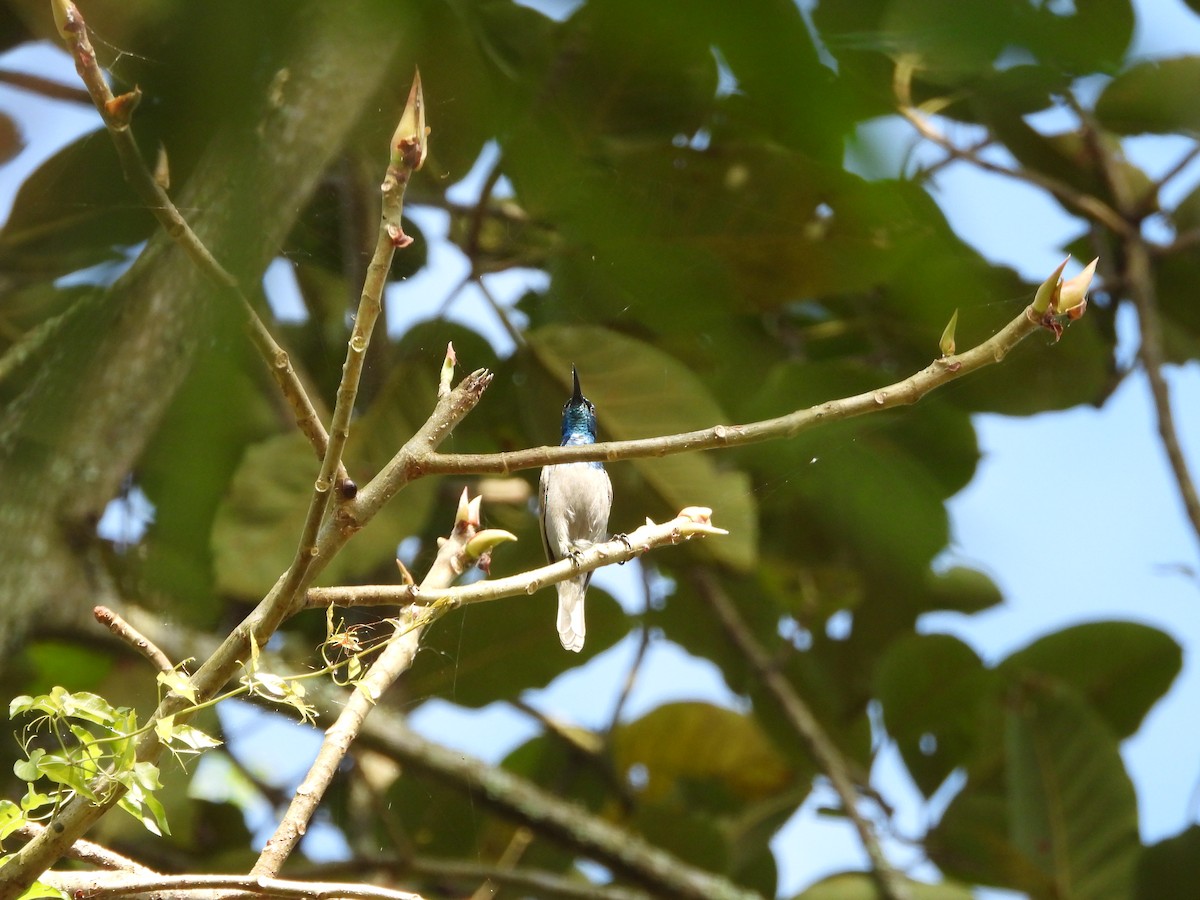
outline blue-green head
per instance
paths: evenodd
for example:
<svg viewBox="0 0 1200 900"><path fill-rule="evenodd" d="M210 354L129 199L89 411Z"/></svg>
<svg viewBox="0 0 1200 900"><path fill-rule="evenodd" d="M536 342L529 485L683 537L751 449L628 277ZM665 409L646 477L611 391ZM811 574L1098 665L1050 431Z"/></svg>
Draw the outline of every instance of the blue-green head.
<svg viewBox="0 0 1200 900"><path fill-rule="evenodd" d="M595 407L582 393L577 369L573 365L573 394L564 406L562 422L562 445L595 443L597 433L596 424Z"/></svg>

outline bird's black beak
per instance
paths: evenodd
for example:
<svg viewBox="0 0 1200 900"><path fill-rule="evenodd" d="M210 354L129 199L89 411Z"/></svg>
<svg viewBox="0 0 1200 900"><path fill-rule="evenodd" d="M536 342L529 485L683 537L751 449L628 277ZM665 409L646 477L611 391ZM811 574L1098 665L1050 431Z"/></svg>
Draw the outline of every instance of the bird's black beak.
<svg viewBox="0 0 1200 900"><path fill-rule="evenodd" d="M585 399L582 393L577 369L573 365L572 369L573 381L573 393L571 399L572 404L578 404L584 402Z"/></svg>

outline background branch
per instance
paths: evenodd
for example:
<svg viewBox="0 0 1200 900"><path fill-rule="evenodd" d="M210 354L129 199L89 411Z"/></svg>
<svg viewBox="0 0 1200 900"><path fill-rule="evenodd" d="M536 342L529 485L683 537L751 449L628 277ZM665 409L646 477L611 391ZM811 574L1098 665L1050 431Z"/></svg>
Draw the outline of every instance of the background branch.
<svg viewBox="0 0 1200 900"><path fill-rule="evenodd" d="M890 900L903 900L911 895L902 877L889 863L871 824L858 810L856 790L843 757L814 714L739 616L736 606L706 569L698 568L692 576L699 594L706 601L723 630L750 666L756 677L783 711L788 722L810 756L829 779L868 856L881 896Z"/></svg>

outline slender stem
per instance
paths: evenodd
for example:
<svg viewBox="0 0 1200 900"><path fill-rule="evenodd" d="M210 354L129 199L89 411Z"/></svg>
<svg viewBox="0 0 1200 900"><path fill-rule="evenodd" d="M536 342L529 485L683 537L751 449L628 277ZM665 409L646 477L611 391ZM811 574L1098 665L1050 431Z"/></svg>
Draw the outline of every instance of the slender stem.
<svg viewBox="0 0 1200 900"><path fill-rule="evenodd" d="M719 425L691 432L643 439L557 447L541 447L491 454L398 454L358 496L361 504L365 495L384 494L416 477L435 474L464 474L509 473L551 464L598 460L607 462L737 446L774 439L789 438L817 426L916 403L933 390L1004 359L1019 342L1041 328L1041 316L1029 306L988 340L959 354L936 359L929 366L900 381L850 397L830 401L775 418L741 425Z"/></svg>
<svg viewBox="0 0 1200 900"><path fill-rule="evenodd" d="M99 605L94 608L93 613L98 622L106 627L121 640L147 659L158 671L169 674L174 671L174 667L166 654L116 612L105 606Z"/></svg>
<svg viewBox="0 0 1200 900"><path fill-rule="evenodd" d="M271 375L293 412L297 425L309 440L319 458L326 455L328 438L314 404L291 363L289 355L275 340L240 287L236 278L221 265L195 233L145 162L131 130L132 115L141 95L137 90L115 98L98 64L83 17L70 0L57 0L56 5L61 12L60 31L75 61L76 68L113 142L126 180L164 230L222 293L232 295L241 308L252 343L266 362ZM339 480L347 477L344 468L339 468Z"/></svg>
<svg viewBox="0 0 1200 900"><path fill-rule="evenodd" d="M1138 354L1147 376L1156 416L1158 431L1188 519L1195 535L1200 541L1200 499L1180 442L1170 399L1170 390L1163 373L1164 359L1162 325L1158 310L1154 278L1151 269L1149 248L1142 240L1134 240L1125 243L1126 275L1127 285L1138 314L1141 339Z"/></svg>
<svg viewBox="0 0 1200 900"><path fill-rule="evenodd" d="M1122 236L1125 262L1124 281L1138 315L1140 335L1138 355L1148 379L1159 434L1187 516L1196 537L1200 541L1200 500L1181 445L1171 405L1169 387L1163 374L1165 359L1162 328L1151 256L1151 248L1138 230ZM1082 121L1084 136L1125 219L1137 224L1145 214L1126 177L1104 145L1099 124L1088 111L1075 107ZM1197 148L1193 148L1166 177L1172 177L1194 158Z"/></svg>
<svg viewBox="0 0 1200 900"><path fill-rule="evenodd" d="M693 575L699 594L705 599L725 633L745 658L762 684L783 712L786 719L813 759L829 779L869 858L881 896L888 900L903 900L910 895L903 878L890 864L871 825L858 809L855 787L841 754L816 717L739 615L737 608L708 570L696 570Z"/></svg>
<svg viewBox="0 0 1200 900"><path fill-rule="evenodd" d="M1136 233L1136 229L1122 216L1110 206L1094 196L1081 192L1062 182L1036 171L1027 169L1014 170L991 162L974 152L960 148L938 131L911 101L911 80L914 70L910 61L902 60L896 65L893 88L898 101L898 111L922 136L954 158L966 161L980 169L1028 183L1050 193L1088 218L1102 223L1116 234L1126 236Z"/></svg>
<svg viewBox="0 0 1200 900"><path fill-rule="evenodd" d="M396 623L392 639L355 686L334 723L327 728L318 754L271 838L267 842L251 871L252 876L274 877L298 844L369 713L384 693L411 665L416 655L424 624L411 615L402 615ZM440 547L435 561L421 585L423 589L448 587L469 565L468 544L478 530L478 503L474 503L474 515L460 515L450 536Z"/></svg>
<svg viewBox="0 0 1200 900"><path fill-rule="evenodd" d="M118 872L47 872L44 882L63 891L69 896L95 898L120 898L132 895L187 896L199 891L206 900L243 898L248 897L293 898L297 900L329 900L334 897L349 900L424 900L420 894L363 884L304 882L244 875L223 874L211 875L199 874L171 875Z"/></svg>

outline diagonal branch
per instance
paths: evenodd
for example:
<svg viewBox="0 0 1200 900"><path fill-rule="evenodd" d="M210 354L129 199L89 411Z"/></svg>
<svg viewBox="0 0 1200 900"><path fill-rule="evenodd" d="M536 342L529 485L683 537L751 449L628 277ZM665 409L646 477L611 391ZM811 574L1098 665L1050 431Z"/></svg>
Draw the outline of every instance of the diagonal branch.
<svg viewBox="0 0 1200 900"><path fill-rule="evenodd" d="M324 458L329 438L314 404L291 363L289 355L276 341L253 307L233 275L222 266L195 233L147 165L135 140L131 128L132 115L141 97L140 89L115 97L98 64L85 21L72 0L54 0L53 7L57 27L75 61L76 69L112 140L126 180L164 230L214 285L235 298L242 310L250 337L293 412L297 425L311 443L319 458ZM342 466L339 470L339 480L348 478Z"/></svg>
<svg viewBox="0 0 1200 900"><path fill-rule="evenodd" d="M334 723L326 729L318 754L271 838L267 842L250 873L259 877L274 877L298 844L363 724L378 700L411 665L416 656L421 635L428 620L409 614L397 618L392 638L355 686ZM421 589L446 588L475 562L471 552L471 542L479 530L480 498L468 503L465 489L450 537L441 543L435 560L421 585Z"/></svg>
<svg viewBox="0 0 1200 900"><path fill-rule="evenodd" d="M1126 282L1130 295L1137 310L1140 332L1138 355L1146 372L1156 416L1158 432L1194 534L1200 541L1200 498L1180 442L1170 398L1170 389L1163 374L1164 358L1162 325L1158 310L1154 278L1151 270L1149 249L1143 240L1127 241L1125 246Z"/></svg>
<svg viewBox="0 0 1200 900"><path fill-rule="evenodd" d="M913 102L911 91L911 81L915 70L911 60L901 59L896 66L893 81L893 88L898 104L898 111L917 131L921 136L946 152L950 157L968 162L979 169L1025 182L1048 192L1089 219L1103 224L1116 234L1126 237L1136 233L1136 228L1123 216L1099 198L1079 191L1067 184L1031 169L1012 169L990 162L974 150L964 150L937 130Z"/></svg>
<svg viewBox="0 0 1200 900"><path fill-rule="evenodd" d="M565 801L521 777L432 742L413 731L397 713L381 708L363 732L361 743L404 762L407 766L424 772L458 790L468 791L477 800L515 821L521 822L661 895L686 900L762 900L760 895L723 877L692 866L576 803Z"/></svg>
<svg viewBox="0 0 1200 900"><path fill-rule="evenodd" d="M708 604L724 631L748 663L756 676L783 712L787 721L811 757L829 779L842 804L844 812L851 821L868 856L881 896L887 900L902 900L910 895L900 874L891 866L871 825L858 809L855 788L842 755L814 714L741 618L734 603L723 591L715 578L704 569L693 572L693 580L700 595Z"/></svg>

